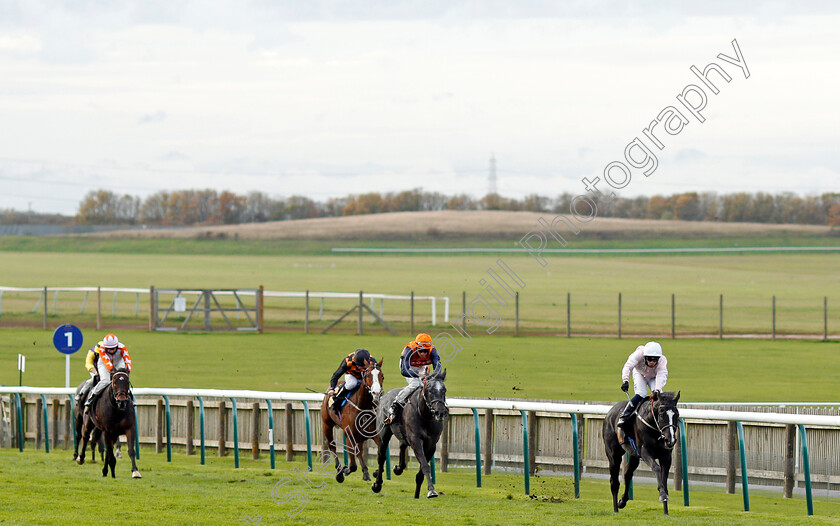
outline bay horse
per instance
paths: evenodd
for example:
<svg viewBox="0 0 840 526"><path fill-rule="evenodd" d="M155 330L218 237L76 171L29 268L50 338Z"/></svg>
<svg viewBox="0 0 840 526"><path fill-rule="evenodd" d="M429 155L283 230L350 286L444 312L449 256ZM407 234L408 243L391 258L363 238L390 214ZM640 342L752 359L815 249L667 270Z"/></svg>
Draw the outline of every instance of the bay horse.
<svg viewBox="0 0 840 526"><path fill-rule="evenodd" d="M376 420L372 415L381 395L384 376L381 369L383 359L377 363L375 359L363 370L361 382L358 387L348 395L346 405L338 410L338 414L328 406L329 397L325 395L320 411L324 441L328 451L335 457L336 482L343 483L345 476L357 471L356 459L361 466L364 481L371 481L366 460L365 442L369 438L376 438ZM350 446L346 449L350 452L350 466L342 466L336 451L336 445L334 439L334 426L341 427ZM369 415L368 419L363 417Z"/></svg>
<svg viewBox="0 0 840 526"><path fill-rule="evenodd" d="M115 478L114 470L117 461L113 449L114 443L118 441L121 434L126 435L129 456L132 464L132 478L142 478L136 466L134 443L135 443L136 424L134 416L134 406L130 392L129 374L124 370L120 369L112 373L110 383L91 407L89 412L84 418L81 437L81 452L77 460L81 466L85 461L85 454L89 438L97 435L92 433L95 429L99 431L104 439L106 448L105 466L102 471L103 477L107 476L110 467L111 477Z"/></svg>
<svg viewBox="0 0 840 526"><path fill-rule="evenodd" d="M609 464L611 489L615 514L620 509L625 507L629 499L628 493L634 472L641 460L648 464L656 476L659 501L663 503L664 514L668 515L668 502L669 498L667 482L672 460L672 451L677 439L677 423L679 419L677 404L681 392L657 392L643 401L637 409L631 432L624 439L624 445L620 444L615 423L628 402L619 402L612 407L604 419L603 428L603 437ZM622 497L618 500L619 474L622 458L625 452L629 453L629 459L624 470L624 491Z"/></svg>
<svg viewBox="0 0 840 526"><path fill-rule="evenodd" d="M84 390L86 381L84 381L77 387L74 398L76 402L73 410L74 428L77 439L75 445L73 460L76 460L79 456L78 451L84 418L84 405L93 387ZM97 446L102 460L104 461L105 455L105 446L104 441L101 437L101 431L95 427L89 441L91 449L91 462L96 463L96 450ZM118 440L115 444L116 448L115 458L122 458L120 442ZM98 381L98 375L96 375L92 385L95 386Z"/></svg>
<svg viewBox="0 0 840 526"><path fill-rule="evenodd" d="M448 414L446 403L446 388L444 382L446 375L445 369L440 375L433 374L423 378L422 388L415 391L406 402L401 419L388 425L384 424L388 408L402 389L393 389L385 395L377 410L377 422L382 426L379 432L378 469L373 473L376 479L371 488L373 492L380 493L383 482L384 463L389 452L389 443L392 436L396 436L400 445L399 463L393 470L395 475L400 475L406 468L406 452L408 445L412 448L420 466L415 478L416 485L414 498L418 498L424 477L427 482L427 498L433 498L438 496L431 478L431 471L429 460L433 458L439 438L443 430L444 421Z"/></svg>

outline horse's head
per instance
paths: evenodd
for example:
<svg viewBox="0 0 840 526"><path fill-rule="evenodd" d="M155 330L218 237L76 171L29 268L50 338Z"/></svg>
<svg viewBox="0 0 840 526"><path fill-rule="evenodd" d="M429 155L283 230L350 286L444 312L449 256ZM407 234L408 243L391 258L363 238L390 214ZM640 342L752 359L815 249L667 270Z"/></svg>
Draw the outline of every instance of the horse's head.
<svg viewBox="0 0 840 526"><path fill-rule="evenodd" d="M446 374L446 369L440 375L435 374L425 377L423 381L423 395L426 406L431 410L432 414L437 421L442 421L448 414L448 409L446 405L446 388L444 382Z"/></svg>
<svg viewBox="0 0 840 526"><path fill-rule="evenodd" d="M382 361L378 362L373 358L363 373L363 382L366 389L370 392L374 402L378 402L379 399L382 393L382 388L384 377L381 366L382 366Z"/></svg>
<svg viewBox="0 0 840 526"><path fill-rule="evenodd" d="M653 410L664 441L665 447L669 449L673 448L676 442L676 432L679 419L679 413L677 405L680 395L679 391L675 394L672 392L663 392L653 396Z"/></svg>
<svg viewBox="0 0 840 526"><path fill-rule="evenodd" d="M124 369L120 369L111 374L111 389L114 400L118 409L125 410L130 397L129 391L130 387L129 374Z"/></svg>

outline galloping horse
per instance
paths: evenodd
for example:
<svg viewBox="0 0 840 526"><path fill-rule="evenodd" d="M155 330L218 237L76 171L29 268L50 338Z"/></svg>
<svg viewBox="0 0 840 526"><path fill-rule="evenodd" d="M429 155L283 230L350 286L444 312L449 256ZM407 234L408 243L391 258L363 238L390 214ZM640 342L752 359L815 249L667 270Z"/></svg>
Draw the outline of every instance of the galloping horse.
<svg viewBox="0 0 840 526"><path fill-rule="evenodd" d="M663 504L664 513L668 514L668 494L667 481L672 459L672 451L677 439L677 424L679 417L677 404L681 393L665 392L659 394L655 392L653 396L644 400L639 406L631 434L624 437L624 447L619 441L615 424L619 415L625 407L627 402L616 403L604 419L603 432L606 453L609 462L611 489L615 514L628 503L629 485L641 459L650 466L656 476L659 499ZM617 497L620 484L619 475L622 457L626 450L630 455L624 474L624 492L620 500ZM636 444L634 449L630 444Z"/></svg>
<svg viewBox="0 0 840 526"><path fill-rule="evenodd" d="M346 476L357 470L356 462L357 458L362 468L364 482L371 480L368 470L366 460L365 443L368 438L376 438L375 421L373 410L378 403L382 392L383 374L381 370L382 361L374 361L363 371L361 383L347 398L347 406L338 409L338 415L328 407L329 397L325 396L321 408L322 429L325 443L329 451L335 456L336 480L341 484ZM342 427L348 442L353 446L347 449L351 452L349 466L342 466L336 451L336 445L334 441L334 426Z"/></svg>
<svg viewBox="0 0 840 526"><path fill-rule="evenodd" d="M446 389L444 382L446 375L445 369L440 375L430 375L423 379L422 388L414 392L407 401L400 420L385 426L386 410L391 404L401 389L391 390L385 395L377 411L377 422L382 426L379 432L378 469L373 473L376 479L372 486L372 491L380 493L383 481L382 476L386 457L389 453L389 443L392 435L396 436L400 443L399 463L393 470L395 475L399 475L406 469L406 448L411 446L420 465L416 478L415 498L419 498L420 489L423 479L426 478L428 490L427 498L433 498L438 496L431 479L429 460L433 458L438 440L443 430L443 423L448 413L445 401Z"/></svg>
<svg viewBox="0 0 840 526"><path fill-rule="evenodd" d="M84 464L88 440L95 427L100 431L105 441L106 449L105 465L102 471L104 478L110 468L112 478L115 478L114 470L116 463L116 459L113 449L114 443L118 441L121 434L126 435L129 456L132 464L132 478L142 478L136 466L134 444L135 440L136 424L134 417L134 407L130 392L129 374L121 368L111 375L111 382L96 402L92 405L89 413L85 416L81 437L81 452L77 460L78 464Z"/></svg>
<svg viewBox="0 0 840 526"><path fill-rule="evenodd" d="M78 385L74 398L78 401L73 408L74 426L75 437L81 437L82 427L84 419L84 404L90 394L91 388L82 392L86 382L84 381ZM105 455L105 447L104 442L101 437L101 431L95 428L90 438L91 456L91 462L96 463L96 449L98 445L100 455L103 462ZM122 458L120 450L120 443L118 439L115 444L116 448L115 457ZM79 455L78 452L79 440L76 440L73 460L77 459ZM98 380L97 375L93 384L94 386Z"/></svg>

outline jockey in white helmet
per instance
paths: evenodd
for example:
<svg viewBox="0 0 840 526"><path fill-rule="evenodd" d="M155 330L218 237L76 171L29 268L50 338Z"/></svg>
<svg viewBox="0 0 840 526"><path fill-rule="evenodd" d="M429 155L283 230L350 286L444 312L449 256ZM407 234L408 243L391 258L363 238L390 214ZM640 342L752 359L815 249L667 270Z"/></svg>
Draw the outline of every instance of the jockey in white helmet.
<svg viewBox="0 0 840 526"><path fill-rule="evenodd" d="M639 346L628 358L622 370L622 391L628 392L630 375L632 370L634 385L634 395L617 421L617 426L623 426L646 396L649 387L652 393L661 392L667 381L668 374L667 365L667 359L663 354L661 344L651 341L643 346Z"/></svg>

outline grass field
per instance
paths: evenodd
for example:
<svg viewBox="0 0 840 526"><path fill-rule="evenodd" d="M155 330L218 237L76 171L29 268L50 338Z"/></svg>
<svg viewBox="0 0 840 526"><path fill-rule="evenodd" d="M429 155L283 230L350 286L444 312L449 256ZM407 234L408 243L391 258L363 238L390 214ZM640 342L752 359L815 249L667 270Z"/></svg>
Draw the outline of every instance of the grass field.
<svg viewBox="0 0 840 526"><path fill-rule="evenodd" d="M381 494L374 494L356 473L340 485L316 472L308 475L311 487L292 470L307 471L306 462L280 463L271 471L267 459L243 459L240 469L233 469L231 459L208 456L206 466L200 466L197 456L187 457L177 450L169 463L150 449L142 449L139 466L143 479L131 479L126 459L117 461L116 479L101 478L101 463L78 466L72 461L70 451L56 450L50 452L0 450L0 494L4 495L0 524L61 525L94 521L103 524L158 524L189 525L248 524L245 519L259 520L259 524L421 524L473 525L544 524L601 524L618 521L629 525L657 523L686 524L835 524L840 523L840 501L816 500L814 517L808 518L802 498L783 499L778 495L751 491L751 512L743 512L741 495L728 495L714 489L692 487L691 506L684 508L681 493L671 491L670 515L666 520L651 484L635 484L634 499L614 518L606 481L583 480L580 499L574 499L572 479L561 477L534 477L531 481L533 499L522 493L521 476L497 474L482 477L482 488L476 488L474 476L468 469L436 474L436 488L442 495L436 499L413 500L413 471L385 481ZM305 494L306 504L295 516L288 516L302 504ZM301 497L286 497L295 490Z"/></svg>
<svg viewBox="0 0 840 526"><path fill-rule="evenodd" d="M368 348L377 358L384 358L385 388L404 385L398 370L398 356L407 338L387 335L306 335L289 333L255 334L182 334L118 331L119 338L127 343L134 363L133 384L139 387L172 387L227 388L301 392L308 388L323 390L344 355L358 347ZM645 341L640 339L528 337L492 336L475 337L456 355L446 362L448 396L604 401L620 399L620 370L628 354ZM683 402L748 401L836 401L840 374L840 343L790 341L678 339L661 341L669 363L669 389L681 390ZM51 331L6 328L0 350L0 384L18 385L17 353L25 354L28 362L23 384L37 386L62 386L64 382L64 357L53 348ZM76 385L87 378L83 365L84 352L71 355L71 385ZM96 332L86 330L86 345L93 345Z"/></svg>
<svg viewBox="0 0 840 526"><path fill-rule="evenodd" d="M724 294L725 331L731 334L769 333L771 328L771 300L776 295L777 333L823 334L823 297L829 297L829 333L840 331L840 319L834 306L840 295L840 254L774 254L770 255L743 255L596 257L550 257L545 268L526 255L505 255L503 259L525 283L520 292L520 326L527 331L565 333L566 295L570 292L572 333L581 334L615 334L617 329L617 295L622 292L622 328L625 334L670 334L671 294L676 294L676 332L686 334L717 334L720 294ZM449 296L453 315L461 310L461 294L466 291L468 302L480 294L494 301L478 282L483 279L491 281L486 270L497 265L498 256L370 256L289 254L285 255L197 255L0 251L1 285L25 287L54 286L252 288L262 285L268 290L355 292L360 290L383 293ZM0 325L16 322L38 322L42 313L33 311L40 293L4 293ZM266 300L266 325L293 328L303 325L303 300L270 299ZM65 322L92 323L94 312L91 299L84 314L79 315L84 293L62 293L53 319L56 325ZM148 312L147 295L141 300L131 293L120 296L117 315L125 323L143 324ZM352 305L353 300L327 300L323 320L312 327L321 329ZM385 308L385 320L404 324L408 318L408 302L390 301ZM504 331L511 331L514 315L512 300L507 305L497 307ZM418 320L429 320L428 303L418 304ZM112 297L103 297L104 308L109 316Z"/></svg>
<svg viewBox="0 0 840 526"><path fill-rule="evenodd" d="M446 364L448 396L602 401L619 400L620 369L628 354L651 335L670 332L670 293L677 294L677 330L717 332L718 294L726 294L726 329L745 332L768 331L770 296L777 295L779 331L822 333L822 297L840 298L837 254L724 255L720 256L551 257L545 269L523 254L503 257L523 280L521 315L526 330L565 333L565 293L572 293L572 330L610 333L616 326L616 293L623 292L623 330L645 336L617 338L485 335L471 327L472 340ZM262 516L261 524L431 523L436 524L598 524L619 520L624 524L645 524L664 520L652 486L637 484L635 501L613 519L607 483L585 478L579 500L574 499L570 478L537 476L530 481L534 500L522 494L521 476L497 474L483 478L483 488L476 489L471 469L438 474L439 499L413 501L413 476L394 477L377 496L355 474L342 486L331 480L317 493L295 477L291 468L305 469L305 464L280 462L272 472L266 460L243 459L241 469L233 470L231 458L208 457L207 467L176 449L172 464L145 448L139 465L144 479L131 481L123 460L118 462L116 480L103 481L96 466L75 466L66 451L42 452L0 450L0 524L66 524L103 516L105 523L206 524L244 524L246 517ZM353 256L329 254L330 241L104 240L93 238L0 238L0 286L216 287L220 288L265 286L269 290L375 291L452 297L452 313L460 311L461 290L470 298L483 291L478 283L496 256ZM110 318L110 296L104 298L103 330L93 331L91 310L78 314L81 296L63 292L49 325L73 322L83 326L86 348L112 329L128 344L136 370L131 380L136 387L196 387L294 391L323 390L343 355L360 346L385 359L385 388L404 385L396 367L399 353L409 336L405 323L398 323L398 338L381 331L360 337L349 333L352 322L336 335L302 334L302 305L294 302L266 304L268 322L289 330L264 334L174 334L120 329L126 325L145 325L145 303L134 318L135 297L120 297L117 318ZM669 359L669 389L682 390L682 401L836 401L840 372L840 343L683 338L660 340ZM815 518L807 519L802 497L791 500L751 490L751 512L743 513L741 496L694 486L691 507L684 509L680 493L672 492L670 522L681 524L787 524L840 523L840 502L817 500ZM31 313L38 294L18 298L5 293L0 316L0 384L17 385L16 354L28 356L24 385L61 386L64 382L64 357L52 347L52 331L7 327L40 323L40 312ZM576 247L836 245L837 237L708 239L576 240ZM348 241L340 246L511 246L511 242L498 240ZM306 508L292 519L285 514L294 506L272 501L272 486L289 477L283 491L301 490L310 497ZM327 302L323 321L312 323L315 330L338 316L351 302ZM81 351L71 357L71 385L86 379ZM83 496L100 489L118 497L112 506L93 504ZM446 325L428 326L428 306L418 306L418 329L436 335ZM408 306L392 302L385 305L386 320L405 321ZM513 312L511 305L500 311L509 332ZM829 331L840 329L836 310L830 310Z"/></svg>

